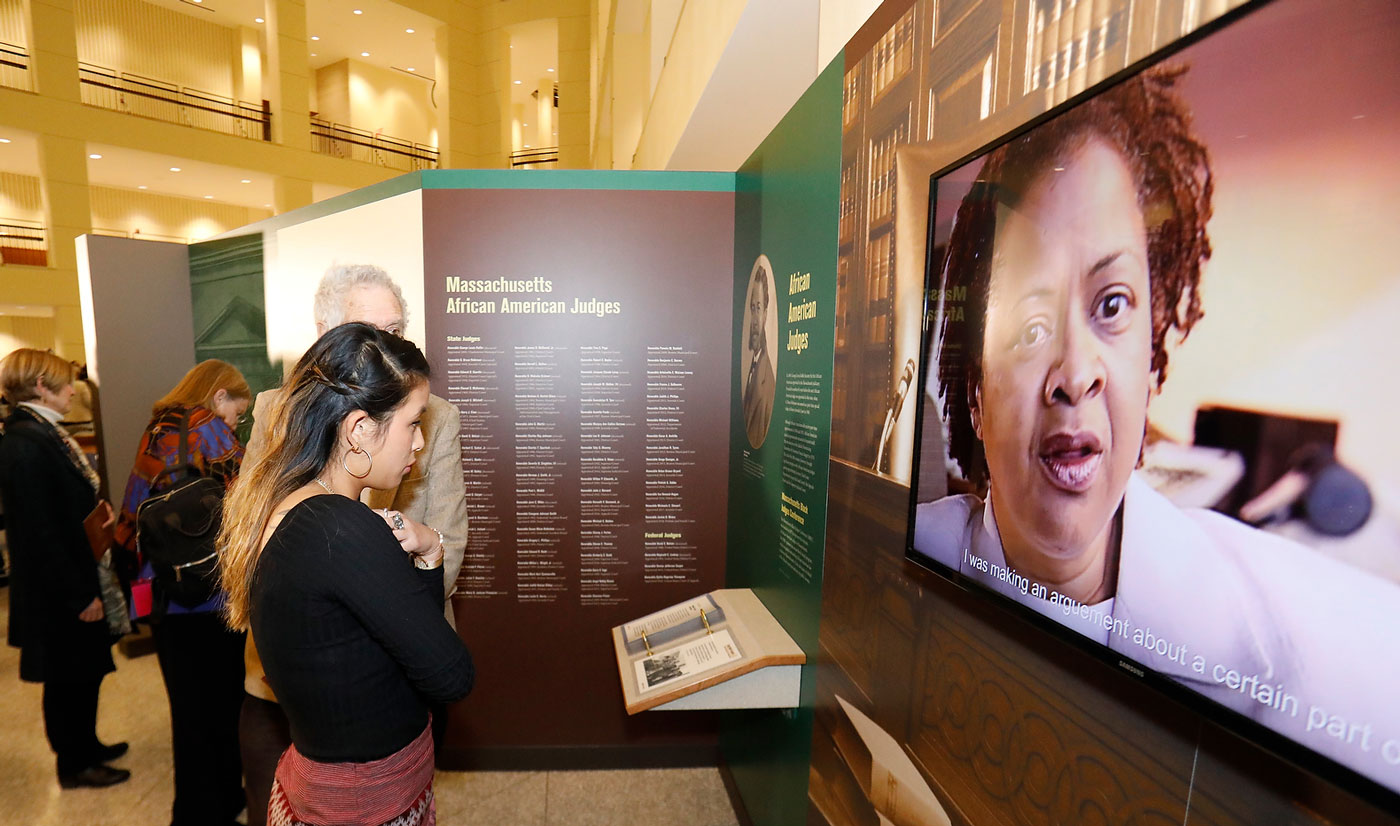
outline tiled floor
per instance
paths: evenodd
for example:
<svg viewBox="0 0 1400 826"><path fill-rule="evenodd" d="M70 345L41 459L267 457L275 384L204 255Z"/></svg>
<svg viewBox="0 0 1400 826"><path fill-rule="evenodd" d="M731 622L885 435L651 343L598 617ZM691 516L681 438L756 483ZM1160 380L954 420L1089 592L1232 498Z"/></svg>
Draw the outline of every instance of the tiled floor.
<svg viewBox="0 0 1400 826"><path fill-rule="evenodd" d="M54 774L53 758L44 737L40 709L41 686L18 681L18 650L0 645L0 823L33 826L158 826L167 822L173 794L168 707L155 655L127 658L114 650L118 670L103 682L98 733L103 742L130 741L130 752L112 765L132 770L132 780L108 789L61 790ZM494 826L622 826L661 823L672 815L693 826L738 826L716 768L621 771L489 772L438 772L435 782L439 823L445 826L487 824ZM0 597L0 627L8 627L8 596Z"/></svg>

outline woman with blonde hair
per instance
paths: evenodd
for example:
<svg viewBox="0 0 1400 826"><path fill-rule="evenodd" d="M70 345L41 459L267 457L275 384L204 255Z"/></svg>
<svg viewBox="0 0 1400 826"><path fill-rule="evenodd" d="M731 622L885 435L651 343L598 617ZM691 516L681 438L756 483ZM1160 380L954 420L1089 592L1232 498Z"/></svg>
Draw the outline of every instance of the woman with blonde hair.
<svg viewBox="0 0 1400 826"><path fill-rule="evenodd" d="M94 548L84 528L84 520L105 508L110 528L110 507L98 497L99 479L74 440L57 422L68 410L74 390L74 366L50 352L19 348L0 361L0 385L14 408L5 423L5 437L0 446L0 496L3 500L12 568L8 644L21 648L19 670L22 681L43 683L42 704L46 735L56 755L58 779L62 788L108 786L128 780L130 772L103 764L125 753L127 744L102 745L95 732L100 684L106 674L114 670Z"/></svg>
<svg viewBox="0 0 1400 826"><path fill-rule="evenodd" d="M140 575L133 589L150 588L152 627L159 662L170 705L175 789L171 826L190 824L231 824L245 804L237 728L242 699L244 634L227 629L221 615L225 597L216 588L207 599L180 601L163 592L150 559L138 559ZM227 489L238 474L244 450L234 431L251 402L251 389L238 369L227 362L211 359L194 366L153 408L151 421L143 432L123 499L116 532L118 547L131 559L137 559L139 544L137 514L143 502L193 475L215 479Z"/></svg>
<svg viewBox="0 0 1400 826"><path fill-rule="evenodd" d="M309 349L284 386L267 431L267 448L250 466L229 495L220 541L229 625L250 630L269 683L287 715L293 742L278 762L269 802L268 823L415 824L435 822L430 704L457 701L471 690L474 674L470 653L443 616L442 543L440 535L423 547L397 514L372 511L359 500L365 488L392 489L408 473L424 443L419 424L428 399L428 363L413 343L359 322L332 328Z"/></svg>

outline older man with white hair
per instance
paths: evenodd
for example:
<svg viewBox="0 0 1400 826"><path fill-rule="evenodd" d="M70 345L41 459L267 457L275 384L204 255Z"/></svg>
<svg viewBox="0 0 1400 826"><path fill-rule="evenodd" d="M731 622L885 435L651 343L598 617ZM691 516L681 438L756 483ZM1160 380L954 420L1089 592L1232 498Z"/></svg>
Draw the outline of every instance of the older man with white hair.
<svg viewBox="0 0 1400 826"><path fill-rule="evenodd" d="M463 483L460 442L460 414L456 407L441 397L431 395L420 425L426 442L410 474L394 490L366 490L366 505L383 513L406 549L430 548L441 541L444 549L443 566L446 595L446 619L455 626L451 600L465 551L468 522ZM267 681L251 634L245 650L245 701L239 730L247 789L249 826L265 824L268 799L278 759L291 741L286 720ZM324 275L315 294L314 311L317 336L343 323L361 322L401 336L409 320L400 288L383 269L370 265L334 265ZM258 461L265 446L267 417L282 393L278 388L258 394L254 407L254 424L244 461L245 468ZM439 708L434 718L434 737L440 740L446 715Z"/></svg>

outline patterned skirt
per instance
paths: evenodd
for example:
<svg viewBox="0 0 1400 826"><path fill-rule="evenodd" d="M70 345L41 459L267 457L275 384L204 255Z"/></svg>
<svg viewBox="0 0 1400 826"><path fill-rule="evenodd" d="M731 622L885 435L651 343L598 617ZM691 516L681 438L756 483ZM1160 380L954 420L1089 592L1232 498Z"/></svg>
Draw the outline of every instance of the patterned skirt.
<svg viewBox="0 0 1400 826"><path fill-rule="evenodd" d="M415 740L388 757L364 763L323 763L305 758L294 745L286 750L279 761L270 795L268 810L268 826L436 826L435 801L432 788L434 772L433 744L430 723Z"/></svg>
<svg viewBox="0 0 1400 826"><path fill-rule="evenodd" d="M431 786L425 789L408 809L397 817L383 823L382 826L435 826L436 822L434 797ZM268 810L267 826L327 826L324 824L311 824L296 817L280 783L274 778Z"/></svg>

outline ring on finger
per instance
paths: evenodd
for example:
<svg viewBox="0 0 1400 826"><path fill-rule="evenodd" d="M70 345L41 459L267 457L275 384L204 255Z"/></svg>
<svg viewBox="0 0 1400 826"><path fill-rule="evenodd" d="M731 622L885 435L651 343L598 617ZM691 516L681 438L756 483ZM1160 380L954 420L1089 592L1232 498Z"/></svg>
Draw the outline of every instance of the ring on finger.
<svg viewBox="0 0 1400 826"><path fill-rule="evenodd" d="M395 530L404 530L405 524L401 513L394 512L392 516L392 520Z"/></svg>

